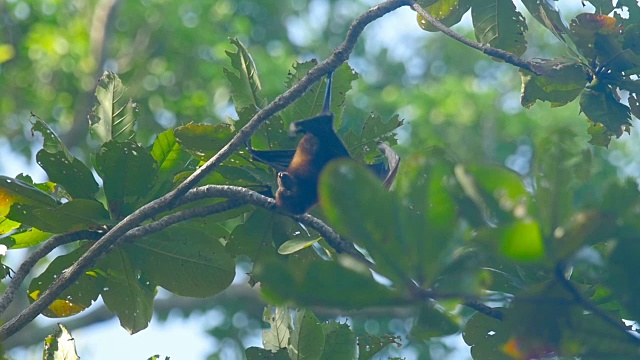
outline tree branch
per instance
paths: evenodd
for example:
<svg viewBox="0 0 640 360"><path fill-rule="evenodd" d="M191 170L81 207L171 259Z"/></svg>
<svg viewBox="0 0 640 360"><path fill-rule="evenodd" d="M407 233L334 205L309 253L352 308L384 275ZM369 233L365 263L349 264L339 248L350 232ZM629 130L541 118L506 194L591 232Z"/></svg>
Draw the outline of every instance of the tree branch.
<svg viewBox="0 0 640 360"><path fill-rule="evenodd" d="M319 219L308 214L300 215L293 215L277 211L275 205L275 200L245 188L233 186L207 185L189 191L181 200L178 204L195 201L206 198L222 197L236 199L241 199L245 202L272 211L278 212L285 216L289 216L294 220L314 230L320 234L331 247L339 253L343 253L351 256L370 267L374 265L365 256L356 249L352 243L344 240L331 228Z"/></svg>
<svg viewBox="0 0 640 360"><path fill-rule="evenodd" d="M583 295L570 280L565 277L565 268L564 264L560 263L556 266L555 277L560 283L573 297L575 302L611 326L618 331L622 332L631 340L636 344L640 343L640 339L630 333L629 330L623 322L619 319L614 318L591 302L591 301L583 296Z"/></svg>
<svg viewBox="0 0 640 360"><path fill-rule="evenodd" d="M224 160L245 143L264 121L302 96L314 83L318 81L328 73L336 69L347 60L365 26L397 8L411 4L408 0L387 0L365 12L352 23L343 43L335 49L331 56L312 69L295 85L257 113L236 135L232 140L215 155L174 190L168 194L143 206L122 220L99 240L68 269L62 273L43 294L20 314L7 322L0 327L0 341L10 336L30 322L48 306L69 286L75 281L126 234L130 230L142 223L142 222L171 208L174 203L191 189ZM327 230L319 227L318 232ZM299 217L304 220L305 216Z"/></svg>
<svg viewBox="0 0 640 360"><path fill-rule="evenodd" d="M95 240L99 239L102 234L94 231L83 230L70 233L54 236L45 242L36 250L31 253L22 263L13 276L10 282L0 300L0 314L3 314L12 302L18 290L26 277L39 260L43 258L56 248L62 245L76 241L86 239Z"/></svg>
<svg viewBox="0 0 640 360"><path fill-rule="evenodd" d="M509 52L470 40L458 34L445 25L440 22L436 19L414 0L410 0L410 6L432 25L444 34L461 43L475 49L480 51L485 54L499 59L505 62L533 73L540 76L543 72L541 66L535 62L525 60Z"/></svg>

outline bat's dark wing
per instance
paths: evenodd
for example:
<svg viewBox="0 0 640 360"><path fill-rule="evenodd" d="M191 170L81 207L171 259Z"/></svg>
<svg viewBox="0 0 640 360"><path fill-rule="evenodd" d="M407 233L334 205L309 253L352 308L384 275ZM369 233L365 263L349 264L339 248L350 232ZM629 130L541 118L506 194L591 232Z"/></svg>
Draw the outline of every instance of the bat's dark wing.
<svg viewBox="0 0 640 360"><path fill-rule="evenodd" d="M254 159L265 164L270 166L280 173L286 171L295 153L295 150L258 150L248 147L248 150L252 157Z"/></svg>
<svg viewBox="0 0 640 360"><path fill-rule="evenodd" d="M378 147L386 157L387 161L366 165L383 183L387 190L393 183L397 173L400 160L399 155L388 145L384 143L379 143ZM295 150L258 150L247 147L253 159L268 165L280 172L286 171L295 153Z"/></svg>

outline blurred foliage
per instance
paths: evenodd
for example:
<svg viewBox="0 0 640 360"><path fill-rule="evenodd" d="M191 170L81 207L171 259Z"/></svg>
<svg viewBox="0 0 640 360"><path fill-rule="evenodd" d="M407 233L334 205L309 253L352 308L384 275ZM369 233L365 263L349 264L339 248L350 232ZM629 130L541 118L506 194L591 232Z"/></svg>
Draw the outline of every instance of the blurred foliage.
<svg viewBox="0 0 640 360"><path fill-rule="evenodd" d="M419 354L426 358L442 358L455 351L450 336L462 336L474 359L527 359L553 356L584 359L637 357L640 347L634 330L621 321L640 317L634 271L638 260L637 223L640 195L636 181L621 182L617 174L632 174L637 148L624 142L612 142L613 152L602 147L630 130L631 116L638 116L638 13L636 3L619 0L616 6L629 6L627 18L606 1L592 1L596 13L580 13L568 23L552 2L523 1L528 13L500 1L503 12L493 13L487 1L420 1L450 27L469 11L477 40L520 54L540 55L541 76L512 69L445 37L420 34L417 29L435 30L419 18L411 34L402 32L404 48L380 35L399 25L384 19L371 25L349 62L336 71L333 108L337 131L358 163L379 159L374 143L382 140L396 146L403 157L397 183L390 193L362 165L348 161L331 163L322 174L317 215L372 258L375 273L334 252L318 234L281 215L247 206L175 226L129 244L119 245L63 293L43 314L50 317L64 317L83 312L100 296L127 331L134 333L148 327L159 286L181 296L209 297L230 287L237 262L249 261L250 284L260 283L260 292L268 304L263 313L234 302L220 309L221 324L208 332L221 342L211 359L230 354L251 359L343 359ZM0 130L13 149L31 156L29 132L42 134L43 144L34 158L50 179L42 184L25 175L0 177L0 242L11 249L37 246L54 234L78 230L103 231L145 204L167 193L230 140L257 110L293 84L340 42L352 19L368 7L363 2L306 0L278 3L254 1L27 1L14 0L0 3ZM292 149L297 139L288 136L288 124L317 112L321 81L296 103L267 122L252 138L252 145L265 149ZM201 183L274 189L276 171L251 160L242 148ZM93 243L81 241L53 260L27 286L32 302ZM381 308L389 312L362 318L322 315L325 308L341 311ZM461 307L469 298L487 303L501 314L500 319ZM262 332L263 348L244 346ZM414 284L429 292L429 301L415 291ZM50 337L50 349L60 341Z"/></svg>

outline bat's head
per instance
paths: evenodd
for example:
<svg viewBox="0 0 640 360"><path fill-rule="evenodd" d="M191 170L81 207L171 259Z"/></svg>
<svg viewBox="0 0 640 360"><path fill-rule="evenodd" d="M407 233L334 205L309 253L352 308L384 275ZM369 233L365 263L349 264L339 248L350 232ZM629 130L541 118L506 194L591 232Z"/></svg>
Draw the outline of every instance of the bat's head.
<svg viewBox="0 0 640 360"><path fill-rule="evenodd" d="M333 131L333 113L325 113L312 118L291 123L290 128L290 133L293 135L310 133L315 134L320 134L325 133L328 131Z"/></svg>

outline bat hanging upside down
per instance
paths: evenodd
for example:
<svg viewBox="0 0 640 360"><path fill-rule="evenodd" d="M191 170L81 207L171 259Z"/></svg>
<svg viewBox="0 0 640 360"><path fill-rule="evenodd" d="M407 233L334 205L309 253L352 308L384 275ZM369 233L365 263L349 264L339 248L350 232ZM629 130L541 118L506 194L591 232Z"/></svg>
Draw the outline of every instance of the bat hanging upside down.
<svg viewBox="0 0 640 360"><path fill-rule="evenodd" d="M333 115L330 111L332 76L331 72L327 78L327 86L322 113L316 117L292 123L290 130L293 134L304 134L295 150L256 150L249 147L249 151L254 159L271 166L280 172L277 177L278 189L275 195L276 205L278 209L294 214L303 214L318 202L318 182L321 172L329 162L341 158L350 158L350 154L343 143L333 129ZM377 145L387 158L388 166L383 163L378 163L367 166L383 180L386 187L390 187L396 175L400 158L388 145L381 143Z"/></svg>

